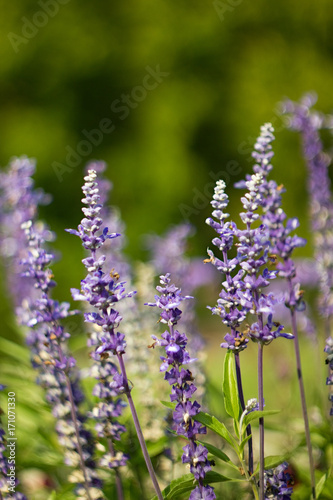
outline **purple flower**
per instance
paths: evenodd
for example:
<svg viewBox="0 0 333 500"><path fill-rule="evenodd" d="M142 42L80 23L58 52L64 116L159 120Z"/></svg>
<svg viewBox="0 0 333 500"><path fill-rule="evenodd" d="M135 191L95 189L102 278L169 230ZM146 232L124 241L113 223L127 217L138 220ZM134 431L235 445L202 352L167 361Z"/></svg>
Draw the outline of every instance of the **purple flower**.
<svg viewBox="0 0 333 500"><path fill-rule="evenodd" d="M172 387L170 400L177 403L173 412L173 426L177 434L186 437L191 443L183 448L182 462L190 464L190 469L194 476L199 482L199 491L203 491L203 480L207 471L211 470L211 465L207 458L207 449L202 445L196 443L196 434L206 433L206 428L193 418L200 412L200 406L197 401L191 401L192 396L197 389L194 383L194 377L190 371L182 366L194 361L186 350L187 342L187 337L174 328L181 316L182 312L179 308L181 302L192 297L182 295L181 290L171 283L170 274L160 276L161 286L155 287L160 294L155 296L155 302L146 304L158 307L161 311L161 321L168 324L169 330L164 332L159 339L153 335L154 342L153 346L158 345L165 348L166 356L161 357L162 363L160 370L165 372L164 378ZM212 488L210 498L216 498Z"/></svg>
<svg viewBox="0 0 333 500"><path fill-rule="evenodd" d="M76 362L67 349L67 340L70 336L58 321L75 314L79 311L70 311L68 303L60 303L51 298L50 292L56 284L49 266L53 260L53 255L45 250L44 229L38 231L38 226L30 220L22 224L28 243L28 253L26 258L22 260L23 276L33 280L35 287L39 292L39 296L33 301L27 301L29 309L26 316L26 325L34 329L27 341L32 351L33 366L39 370L39 384L46 389L46 398L52 408L52 413L57 420L56 429L60 443L66 448L65 463L70 466L81 469L84 476L83 484L78 486L86 491L102 484L97 475L93 458L95 446L92 434L85 429L84 423L86 419L79 410L80 404L85 400L79 385L79 377L75 367Z"/></svg>
<svg viewBox="0 0 333 500"><path fill-rule="evenodd" d="M209 218L205 221L216 231L219 236L212 241L222 254L223 260L216 257L212 251L208 249L209 258L204 262L211 262L226 278L222 284L222 288L216 307L208 307L213 313L220 316L224 324L230 328L230 332L227 333L221 346L238 352L245 349L249 340L245 337L240 329L241 324L245 319L251 303L250 297L246 298L247 292L244 295L244 287L242 279L244 275L244 271L239 268L240 261L238 257L230 259L227 254L233 247L236 236L237 228L236 224L232 222L225 222L230 215L224 211L228 204L228 197L225 192L225 185L224 181L217 181L214 192L213 199L211 203L214 209L212 213L213 218Z"/></svg>
<svg viewBox="0 0 333 500"><path fill-rule="evenodd" d="M69 229L67 231L80 237L83 245L91 254L82 261L88 272L86 278L81 281L81 290L71 289L74 300L84 300L100 312L85 312L85 321L95 323L103 329L103 335L100 339L101 344L96 351L99 355L109 352L121 354L125 352L126 343L123 335L114 331L118 327L122 317L113 309L113 305L124 299L132 296L135 292L125 293L125 282L119 281L119 275L107 274L102 270L106 259L104 255L97 257L96 253L106 240L116 238L119 233L109 233L107 227L103 228L103 222L99 215L103 207L99 202L100 200L98 185L96 181L97 175L95 171L89 170L88 175L84 178L85 183L82 189L85 195L82 201L86 206L82 209L86 217L81 222L77 231Z"/></svg>
<svg viewBox="0 0 333 500"><path fill-rule="evenodd" d="M308 188L310 203L310 213L312 228L314 234L315 256L319 277L320 291L321 292L319 301L320 311L324 318L328 318L333 314L332 300L333 278L332 241L331 235L333 227L333 206L331 192L331 183L328 169L331 159L323 150L323 145L319 134L319 130L329 125L325 123L325 117L312 109L317 97L311 94L306 94L298 104L288 100L283 103L283 112L287 114L289 119L288 125L290 129L300 131L302 138L303 153L308 170Z"/></svg>
<svg viewBox="0 0 333 500"><path fill-rule="evenodd" d="M273 499L282 500L290 500L293 492L293 488L289 485L292 484L292 479L289 473L286 471L288 467L288 462L284 462L275 468L276 469L265 470L264 480L265 496L265 500Z"/></svg>
<svg viewBox="0 0 333 500"><path fill-rule="evenodd" d="M119 440L121 435L126 429L115 420L119 416L125 404L115 397L130 390L127 379L108 358L110 354L116 357L120 363L126 348L125 335L117 331L123 316L113 307L122 300L133 296L134 292L126 293L125 288L125 282L119 280L119 273L113 270L109 273L105 273L106 255L96 254L108 241L120 236L119 232L110 233L104 223L101 216L108 213L100 201L106 201L110 183L97 182L97 174L95 170L89 169L84 179L85 183L82 189L85 196L82 201L85 206L82 210L85 216L76 230L66 230L70 233L79 236L85 249L89 251L90 255L82 260L88 274L81 282L81 290L71 289L74 300L80 300L88 302L95 310L84 313L85 321L97 326L99 330L90 335L89 346L96 346L92 356L95 362L92 371L94 376L98 381L94 389L94 394L102 400L94 409L91 414L97 421L96 429L99 435L111 440ZM125 464L127 457L119 452L107 456L102 461L102 465L113 468ZM104 164L98 164L98 169L103 172ZM114 449L111 442L110 447Z"/></svg>
<svg viewBox="0 0 333 500"><path fill-rule="evenodd" d="M35 189L32 177L35 171L35 162L25 157L13 159L7 168L0 173L0 253L4 259L6 267L6 277L10 293L13 301L16 307L21 307L22 300L35 294L33 288L27 279L22 280L20 262L22 258L26 257L26 239L24 233L21 228L21 224L36 217L39 205L48 204L50 201L50 196L46 195L41 189ZM54 237L50 231L44 232L45 239L49 240Z"/></svg>
<svg viewBox="0 0 333 500"><path fill-rule="evenodd" d="M208 486L197 487L192 491L189 500L213 500L216 498L213 487L206 485Z"/></svg>
<svg viewBox="0 0 333 500"><path fill-rule="evenodd" d="M182 463L190 463L190 471L194 476L196 480L204 479L205 476L208 471L211 470L211 466L207 458L208 451L203 445L199 444L194 447L191 443L182 448L184 452L182 456Z"/></svg>

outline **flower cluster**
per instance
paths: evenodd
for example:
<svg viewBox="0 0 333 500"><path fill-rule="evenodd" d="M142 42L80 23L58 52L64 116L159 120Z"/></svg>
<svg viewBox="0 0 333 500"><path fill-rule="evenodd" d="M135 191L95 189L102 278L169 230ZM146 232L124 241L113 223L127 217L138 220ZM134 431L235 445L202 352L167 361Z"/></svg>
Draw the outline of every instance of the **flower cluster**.
<svg viewBox="0 0 333 500"><path fill-rule="evenodd" d="M190 500L194 500L202 498L209 500L216 498L212 487L203 485L203 480L207 472L212 468L207 456L208 452L204 446L196 442L196 435L206 433L206 428L193 418L199 413L200 406L196 401L192 402L191 398L197 389L195 385L193 376L189 369L182 367L194 361L186 350L187 338L185 334L178 331L175 327L181 317L182 312L179 307L182 301L193 297L181 295L181 290L171 283L170 274L165 275L160 276L160 286L155 287L160 294L155 296L155 302L145 304L160 309L160 321L168 326L168 330L161 334L161 340L153 335L154 342L153 346L158 345L164 347L166 356L161 356L161 363L160 371L165 372L164 378L172 387L170 398L171 402L176 402L173 414L173 423L177 434L185 437L190 441L183 449L182 461L189 464L191 472L198 482L198 486L191 493Z"/></svg>
<svg viewBox="0 0 333 500"><path fill-rule="evenodd" d="M226 280L222 284L223 287L220 293L219 298L215 307L209 307L212 313L220 316L224 324L230 328L230 332L225 337L225 342L220 346L238 352L246 348L249 339L244 336L240 329L241 325L245 319L248 311L247 302L243 300L242 281L241 279L244 274L242 270L235 271L240 262L237 256L231 259L228 256L228 252L233 248L237 228L235 223L225 221L230 215L224 211L228 204L228 197L224 190L226 186L223 180L218 180L214 192L213 199L211 203L214 209L212 213L213 218L209 218L205 221L217 232L218 236L212 240L213 244L222 252L223 260L218 259L209 248L208 251L209 258L204 262L212 262L215 267L226 276Z"/></svg>
<svg viewBox="0 0 333 500"><path fill-rule="evenodd" d="M268 180L269 174L273 168L270 162L274 155L271 144L274 139L274 130L270 123L261 126L261 132L254 146L255 151L252 154L257 163L253 166L253 171L262 176L263 181L260 187L260 191L262 195L262 201L261 205L263 210L261 221L268 230L269 234L270 251L273 255L276 254L282 258L284 262L278 263L279 276L292 279L295 275L295 266L290 257L294 249L305 245L307 241L302 238L295 236L289 234L298 227L299 223L296 218L288 219L285 213L281 207L282 201L282 193L286 191L283 186L278 184L273 180ZM297 300L294 293L292 305L298 305L298 308L305 309L300 299ZM242 183L238 183L236 187L242 187Z"/></svg>
<svg viewBox="0 0 333 500"><path fill-rule="evenodd" d="M174 277L176 285L188 294L193 295L199 287L204 285L212 280L214 274L208 269L203 269L204 265L201 258L191 258L186 256L186 252L188 248L188 238L194 234L194 228L189 224L184 223L174 226L162 236L150 236L147 240L148 246L151 251L152 261L156 275L164 274L168 272ZM204 397L205 391L205 342L198 328L195 311L195 300L184 302L182 317L183 328L187 332L190 352L198 352L198 359L192 370L196 380L197 392L197 396L201 398Z"/></svg>
<svg viewBox="0 0 333 500"><path fill-rule="evenodd" d="M35 163L27 158L23 157L21 158L14 158L6 170L0 172L0 253L4 258L7 269L6 277L8 281L8 287L13 300L16 306L20 307L23 299L25 299L29 296L33 289L27 280L21 280L21 274L20 260L26 256L26 240L23 232L21 228L21 224L36 217L37 211L39 205L49 203L50 197L45 194L43 190L35 188L32 176L35 171ZM53 237L49 231L46 236L49 240Z"/></svg>
<svg viewBox="0 0 333 500"><path fill-rule="evenodd" d="M266 294L262 293L261 289L268 286L271 280L276 277L277 271L270 271L268 267L270 246L269 233L265 225L255 227L251 225L261 217L257 210L263 205L263 176L259 173L255 173L243 183L248 191L242 199L244 211L240 215L242 221L246 225L246 229L238 229L235 223L225 221L230 215L224 211L228 203L228 198L224 191L225 183L219 180L216 185L212 203L214 210L212 214L214 218L208 218L206 222L218 233L219 237L213 239L213 243L222 252L223 260L219 259L208 249L208 253L210 257L207 261L212 262L226 277L216 307L210 308L214 314L220 315L224 324L230 328L230 332L225 337L225 341L221 346L238 352L246 347L249 337L256 342L268 344L275 338L281 336L292 338L289 334L282 333L283 326L274 324L273 317L273 307L276 301L272 293ZM261 319L242 331L239 329L241 324L249 313L258 315ZM229 260L227 252L231 250L233 246L237 246L237 255ZM266 325L261 324L263 314L267 314L268 318Z"/></svg>
<svg viewBox="0 0 333 500"><path fill-rule="evenodd" d="M102 228L103 220L100 215L103 208L97 182L97 174L95 170L89 170L82 189L85 196L82 201L85 206L82 210L85 216L76 230L69 229L67 231L80 237L84 248L91 254L82 261L88 272L86 278L81 281L81 290L71 289L74 300L84 300L99 311L97 312L84 312L85 321L98 327L99 332L94 332L90 337L89 346L98 346L92 356L94 360L93 374L98 381L93 393L102 401L94 408L92 414L97 421L97 430L99 435L108 438L110 452L102 461L102 465L112 468L116 468L126 463L126 456L120 453L116 453L113 447L113 440L119 440L121 435L126 429L114 419L121 415L124 404L117 396L128 389L128 384L114 363L109 361L109 352L119 358L125 353L126 344L124 334L116 331L122 319L120 313L114 309L114 305L123 299L132 296L134 292L125 293L125 282L119 280L119 275L115 270L106 275L102 269L107 257L103 254L98 257L97 252L108 239L116 238L120 233L109 233L107 227Z"/></svg>
<svg viewBox="0 0 333 500"><path fill-rule="evenodd" d="M283 463L276 467L275 469L265 470L264 484L265 492L264 490L265 500L269 500L273 499L278 500L290 500L294 489L289 485L292 484L292 479L290 475L287 471L288 466L287 462L283 462Z"/></svg>

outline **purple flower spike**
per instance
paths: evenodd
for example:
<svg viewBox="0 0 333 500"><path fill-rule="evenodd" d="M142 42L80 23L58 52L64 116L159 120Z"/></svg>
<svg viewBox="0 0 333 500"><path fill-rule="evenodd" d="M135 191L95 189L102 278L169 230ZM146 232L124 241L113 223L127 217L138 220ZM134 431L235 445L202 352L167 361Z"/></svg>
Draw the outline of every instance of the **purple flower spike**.
<svg viewBox="0 0 333 500"><path fill-rule="evenodd" d="M68 228L67 232L80 236L83 247L90 251L90 256L82 260L88 272L86 278L81 281L81 290L72 289L73 300L84 300L97 309L99 313L93 312L85 313L85 320L92 323L96 323L104 332L100 339L101 345L96 349L97 354L117 353L121 354L125 352L126 343L123 335L114 331L119 325L122 318L118 312L113 309L113 305L126 298L132 297L135 292L125 293L125 282L120 282L118 274L106 274L103 269L105 262L105 255L97 256L96 252L107 240L120 236L119 233L109 233L107 228L103 228L103 221L99 216L103 206L99 203L100 199L98 185L96 181L97 175L94 170L89 170L88 175L84 177L85 183L82 189L85 195L82 201L86 206L82 210L85 215L80 224L77 231Z"/></svg>
<svg viewBox="0 0 333 500"><path fill-rule="evenodd" d="M288 467L288 462L284 462L275 468L276 469L265 470L264 483L264 490L265 500L271 500L275 499L280 500L290 500L293 492L293 487L289 486L292 482L292 478L288 472L286 471Z"/></svg>
<svg viewBox="0 0 333 500"><path fill-rule="evenodd" d="M317 112L312 109L317 97L312 94L306 94L298 104L287 99L283 104L283 112L289 116L288 128L301 132L303 153L308 169L308 187L310 206L310 213L312 228L314 235L315 258L319 280L320 292L319 305L322 316L328 320L333 315L333 302L332 298L333 280L332 240L333 220L333 202L331 192L331 182L328 168L331 162L331 157L323 151L323 144L319 132L322 128L331 127L331 123L327 123L324 115Z"/></svg>
<svg viewBox="0 0 333 500"><path fill-rule="evenodd" d="M204 262L210 262L225 276L225 280L222 284L222 289L216 307L208 307L213 313L220 316L223 323L231 330L224 338L225 342L221 343L221 347L238 352L246 348L249 339L245 336L241 330L241 325L245 319L248 311L251 306L251 300L247 291L244 295L244 287L242 279L244 275L244 271L239 268L240 261L238 257L229 259L228 253L233 247L237 231L237 225L233 222L225 221L230 215L224 211L228 204L228 197L225 191L226 184L221 180L216 183L212 202L211 203L214 209L212 213L213 218L207 218L206 223L212 227L218 235L218 238L214 238L212 242L218 249L222 253L223 259L217 258L212 251L208 249L209 258Z"/></svg>
<svg viewBox="0 0 333 500"><path fill-rule="evenodd" d="M55 257L45 250L45 228L30 221L21 224L28 243L28 256L20 262L24 270L22 275L30 280L39 294L33 302L28 295L27 300L25 322L32 330L27 340L32 352L33 365L39 372L39 382L46 390L46 399L51 406L53 415L57 420L56 429L60 443L65 449L65 464L82 470L77 474L73 474L73 482L78 483L77 487L84 494L101 500L104 496L97 491L102 484L95 471L96 466L93 458L95 447L92 434L86 429L84 423L86 419L79 409L80 404L85 400L79 385L79 377L76 367L76 361L67 350L67 341L70 336L58 321L62 319L78 313L78 311L70 311L68 303L61 303L51 298L51 291L56 284L49 266Z"/></svg>
<svg viewBox="0 0 333 500"><path fill-rule="evenodd" d="M191 493L189 500L213 500L216 498L213 487L206 485L208 486L203 486L202 488L198 487L195 488Z"/></svg>
<svg viewBox="0 0 333 500"><path fill-rule="evenodd" d="M125 352L126 348L125 335L116 331L123 317L114 309L115 305L124 299L132 297L135 292L125 293L125 282L119 281L119 274L115 272L105 273L106 256L97 254L98 250L109 240L118 237L120 233L109 233L108 228L103 226L103 220L101 216L106 212L101 202L106 200L110 186L110 182L97 182L97 174L95 170L89 169L84 179L85 183L82 189L85 196L82 200L84 217L76 230L68 229L67 232L79 236L85 249L89 251L90 255L82 260L88 274L81 282L81 290L71 289L74 300L80 300L88 302L95 310L84 313L85 321L97 326L99 330L91 334L89 346L97 346L92 354L95 363L92 370L94 377L99 381L92 392L102 400L94 409L91 415L97 420L96 428L99 435L106 437L109 441L119 440L121 434L127 430L114 419L121 414L122 407L126 406L117 396L129 390L127 380L118 372L118 368L108 360L110 354L119 359ZM125 464L127 457L119 452L103 458L102 465L113 468L117 468ZM98 170L104 171L104 164L98 164ZM102 199L101 201L100 187L102 191ZM113 450L113 444L109 445Z"/></svg>
<svg viewBox="0 0 333 500"><path fill-rule="evenodd" d="M166 373L164 378L172 387L170 400L177 403L173 412L173 426L177 434L186 437L191 443L183 448L182 462L190 464L190 469L199 485L192 493L190 498L211 498L212 500L216 498L213 488L203 485L203 480L207 471L211 470L211 465L207 457L208 451L204 446L196 443L196 434L206 433L206 428L193 419L200 412L200 406L197 401L191 402L192 396L197 389L194 382L194 378L190 370L183 368L184 365L194 361L186 350L187 342L187 337L174 328L181 317L182 312L179 308L181 302L192 297L182 295L181 290L171 283L170 274L160 276L161 286L155 287L160 294L155 296L155 302L145 304L151 306L155 306L161 309L161 321L168 324L169 330L164 332L159 339L153 335L154 342L152 347L158 345L165 348L166 357L161 356L162 364L160 370ZM207 495L204 497L198 497L198 493Z"/></svg>
<svg viewBox="0 0 333 500"><path fill-rule="evenodd" d="M76 230L68 230L68 232L79 236L83 245L90 253L89 257L82 260L88 273L85 279L81 281L81 291L73 290L72 293L75 299L87 301L97 311L88 311L85 316L86 321L93 323L102 328L102 332L91 336L90 345L97 345L96 349L92 356L96 362L95 367L96 377L99 381L97 392L106 396L106 403L112 405L110 411L102 423L107 423L106 430L113 426L114 405L118 405L111 399L115 392L119 395L125 393L130 406L134 423L144 458L158 498L163 499L152 465L144 439L131 393L131 388L128 380L123 356L126 348L125 335L116 331L122 318L113 307L122 300L133 296L135 292L125 293L125 282L120 281L120 274L113 269L106 274L103 268L107 257L96 253L105 244L108 239L114 239L120 233L109 233L107 228L103 228L103 220L101 216L105 215L101 201L96 171L89 168L88 173L84 178L85 183L82 189L86 197L81 201L87 206L82 209L85 216ZM126 457L115 452L112 440L116 438L114 433L105 432L111 454L106 456L102 464L115 469L117 490L119 498L123 498L122 486L118 468L126 463ZM103 377L106 361L110 354L114 355L119 363L120 373L116 370L112 372L112 381ZM115 424L119 436L120 429L119 424Z"/></svg>

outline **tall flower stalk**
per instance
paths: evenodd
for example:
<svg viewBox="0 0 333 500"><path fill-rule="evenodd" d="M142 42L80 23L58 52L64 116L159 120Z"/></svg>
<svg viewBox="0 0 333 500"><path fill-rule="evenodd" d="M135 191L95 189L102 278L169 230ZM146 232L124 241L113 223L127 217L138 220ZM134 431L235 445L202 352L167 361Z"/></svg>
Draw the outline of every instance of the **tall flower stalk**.
<svg viewBox="0 0 333 500"><path fill-rule="evenodd" d="M163 236L149 236L147 240L148 246L151 252L152 262L158 276L169 272L173 277L175 285L182 289L186 293L194 296L198 288L210 282L213 277L207 268L203 269L204 265L202 259L189 257L185 254L188 249L188 240L190 236L194 234L194 228L189 224L184 223L171 227ZM198 328L195 311L195 300L190 301L186 301L183 306L182 323L184 329L187 333L189 344L189 351L198 353L198 359L193 368L193 373L196 379L197 393L197 397L204 398L206 392L205 383L205 365L206 359L205 348L205 341Z"/></svg>
<svg viewBox="0 0 333 500"><path fill-rule="evenodd" d="M84 216L77 230L66 230L80 237L83 246L91 255L82 261L86 268L88 273L85 279L81 281L81 290L72 289L73 299L87 301L95 310L84 314L86 321L96 324L102 329L102 334L99 339L100 345L96 348L96 353L102 359L107 359L111 353L119 363L120 372L114 374L110 387L118 394L125 394L129 404L138 438L150 476L159 500L163 498L147 449L131 393L132 389L128 379L124 361L126 346L125 335L117 331L122 318L118 311L114 308L115 304L124 299L132 297L134 292L125 293L125 283L121 281L119 276L112 273L106 274L103 268L106 259L105 255L97 256L97 250L102 247L106 240L118 237L119 233L109 233L107 227L103 227L103 221L100 215L102 208L100 201L99 189L96 181L97 177L96 171L90 169L84 179L85 183L82 189L84 194L83 203L85 205L82 209Z"/></svg>
<svg viewBox="0 0 333 500"><path fill-rule="evenodd" d="M287 114L289 119L287 126L291 129L301 132L303 154L308 170L308 187L311 223L314 235L315 259L319 277L320 291L319 310L326 322L326 333L330 334L330 323L333 312L333 269L332 246L333 220L333 203L331 191L331 182L328 168L331 162L330 156L324 152L319 130L326 127L325 116L311 109L316 101L316 96L312 94L306 94L298 104L288 100L283 103L283 112Z"/></svg>
<svg viewBox="0 0 333 500"><path fill-rule="evenodd" d="M245 289L249 292L248 298L251 312L258 320L250 325L248 334L251 339L258 344L258 389L259 411L263 411L264 405L263 376L263 346L271 343L273 339L282 336L292 339L292 335L282 333L283 327L273 321L274 306L275 300L273 294L264 294L261 289L269 286L270 280L276 278L276 271L269 271L268 267L269 259L269 237L266 226L251 227L260 218L258 211L263 202L263 196L261 190L263 179L261 175L256 172L244 183L248 191L242 199L244 211L239 214L247 229L237 231L237 236L239 241L238 254L241 258L240 265L245 273L244 282ZM260 465L259 472L259 499L264 500L264 420L262 416L259 420L259 461Z"/></svg>
<svg viewBox="0 0 333 500"><path fill-rule="evenodd" d="M186 348L188 340L185 334L181 334L175 327L181 318L182 312L179 308L182 301L193 298L181 295L181 290L171 283L170 273L160 277L160 286L155 287L160 294L155 296L155 302L145 304L161 309L160 321L168 326L168 330L163 333L160 340L153 334L154 345L165 347L166 356L161 356L161 363L160 371L165 372L165 379L172 387L170 398L171 402L177 402L173 414L173 425L177 434L185 437L190 441L183 449L182 462L190 464L190 470L198 484L191 493L189 500L213 500L216 498L213 487L202 484L206 474L211 469L211 465L207 457L208 451L204 445L196 443L196 435L206 433L206 428L192 418L199 413L200 407L197 401L192 402L191 398L197 389L194 382L194 378L189 369L182 368L183 366L193 362Z"/></svg>
<svg viewBox="0 0 333 500"><path fill-rule="evenodd" d="M308 171L308 188L311 223L314 236L314 253L319 279L319 311L324 320L326 339L325 353L330 340L331 336L331 324L333 312L333 269L332 246L333 224L333 203L331 189L331 182L328 168L331 162L331 157L325 153L319 131L327 126L331 126L327 121L324 115L314 111L312 108L316 102L316 96L312 94L305 94L299 104L288 100L283 103L283 112L287 114L289 118L288 127L293 130L299 131L302 138L302 148ZM329 399L332 404L332 390L330 390Z"/></svg>
<svg viewBox="0 0 333 500"><path fill-rule="evenodd" d="M270 260L269 250L270 246L268 229L264 224L258 225L260 217L260 209L264 203L264 195L262 191L263 177L260 173L255 173L243 183L248 192L241 199L244 211L239 214L246 229L238 229L234 223L224 221L230 216L224 212L227 202L227 197L224 192L225 186L224 181L218 181L215 189L214 208L213 217L219 220L208 219L208 223L216 230L220 237L213 240L214 244L221 250L224 260L217 259L209 249L210 260L226 277L217 306L211 309L213 313L221 316L223 322L230 327L230 331L225 337L226 342L220 346L233 350L246 346L249 338L258 344L258 389L259 411L263 411L264 405L263 378L263 348L278 337L293 338L293 335L282 332L283 326L273 321L274 305L276 300L272 293L264 294L261 289L268 287L270 281L276 277L277 271L270 271L268 267ZM259 418L259 436L260 440L259 459L259 492L260 500L264 500L264 418ZM255 317L256 321L248 325L245 331L239 332L239 326L245 319L248 313ZM230 250L234 244L237 249L237 255L232 261L227 260L226 250Z"/></svg>
<svg viewBox="0 0 333 500"><path fill-rule="evenodd" d="M228 253L233 248L236 228L235 222L225 222L229 215L225 210L228 204L228 197L225 191L225 185L224 181L218 181L216 185L213 197L211 204L214 209L212 214L213 218L208 218L205 222L209 225L217 232L218 236L211 241L219 250L222 254L223 260L216 258L211 250L208 250L209 258L204 262L212 262L215 267L225 276L226 280L222 283L223 287L219 298L215 307L209 307L213 314L219 315L224 323L231 330L225 337L225 342L220 346L232 350L235 356L235 364L238 390L242 411L245 411L245 405L242 382L240 360L239 353L246 348L249 340L243 333L240 328L246 317L248 308L242 299L241 284L242 271L234 272L239 264L239 260L237 256L232 259L228 258ZM249 456L249 473L253 474L253 455L252 436L248 442ZM247 425L247 434L251 437L251 426Z"/></svg>
<svg viewBox="0 0 333 500"><path fill-rule="evenodd" d="M22 260L23 271L22 275L32 280L39 294L35 301L29 304L29 318L26 324L31 328L37 327L29 340L33 347L34 356L33 362L40 372L40 382L47 390L47 400L52 405L54 417L58 418L57 427L60 443L67 447L66 463L73 467L79 468L80 472L73 473L70 480L78 485L76 494L89 500L102 499L103 495L100 490L101 483L96 474L93 458L94 448L92 437L83 425L85 418L78 412L78 406L84 398L77 385L78 379L75 369L75 359L67 352L66 343L69 335L60 324L60 320L76 313L76 311L69 311L69 303L59 303L51 298L50 291L55 285L52 272L49 267L54 257L43 248L45 241L43 231L39 231L31 220L22 224L28 242L29 250L27 258Z"/></svg>
<svg viewBox="0 0 333 500"><path fill-rule="evenodd" d="M295 248L304 246L307 240L291 234L300 224L296 218L288 219L282 208L282 194L285 190L282 185L278 186L274 180L267 180L273 167L270 161L274 154L271 144L274 139L273 134L274 130L270 123L261 127L261 133L254 147L255 151L253 156L257 162L254 167L254 172L262 175L263 181L261 188L263 199L261 220L268 230L271 249L271 254L278 260L277 265L279 276L287 280L288 290L286 304L290 311L292 332L293 336L296 361L296 366L302 409L309 460L312 491L312 496L316 499L314 466L309 424L301 362L296 315L297 311L303 311L305 307L299 282L295 280L296 276L296 267L291 257Z"/></svg>

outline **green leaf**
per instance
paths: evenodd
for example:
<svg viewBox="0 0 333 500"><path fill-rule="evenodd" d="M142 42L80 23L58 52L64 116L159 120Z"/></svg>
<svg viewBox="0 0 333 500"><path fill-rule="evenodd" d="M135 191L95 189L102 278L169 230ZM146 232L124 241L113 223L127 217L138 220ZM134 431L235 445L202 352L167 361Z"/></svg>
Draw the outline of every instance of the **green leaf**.
<svg viewBox="0 0 333 500"><path fill-rule="evenodd" d="M26 366L30 366L30 356L29 352L27 348L23 346L11 341L4 338L0 338L0 350L7 355L10 356Z"/></svg>
<svg viewBox="0 0 333 500"><path fill-rule="evenodd" d="M173 410L175 409L177 403L173 402L161 401L160 400L161 404L170 409Z"/></svg>
<svg viewBox="0 0 333 500"><path fill-rule="evenodd" d="M318 499L324 488L326 481L327 483L328 475L330 473L326 472L321 478L318 482L315 489L316 491L316 498Z"/></svg>
<svg viewBox="0 0 333 500"><path fill-rule="evenodd" d="M244 417L243 423L245 427L246 428L249 423L254 420L271 415L273 415L281 412L279 411L281 410L265 410L261 411L254 411L248 414Z"/></svg>
<svg viewBox="0 0 333 500"><path fill-rule="evenodd" d="M224 402L226 412L237 422L238 422L240 415L240 408L238 390L235 369L235 360L234 355L232 351L227 351L224 362L223 388Z"/></svg>
<svg viewBox="0 0 333 500"><path fill-rule="evenodd" d="M241 455L242 454L246 443L247 443L252 436L252 434L248 435L250 436L246 436L240 444L239 447Z"/></svg>
<svg viewBox="0 0 333 500"><path fill-rule="evenodd" d="M269 456L265 457L264 462L264 469L266 470L274 468L281 464L283 462L287 460L289 456L290 455L286 454L284 455L279 455ZM256 469L253 474L255 474L259 472L260 465L258 462Z"/></svg>
<svg viewBox="0 0 333 500"><path fill-rule="evenodd" d="M194 489L197 484L197 482L192 474L187 474L171 482L162 492L164 500L171 500L176 498L189 492ZM243 482L243 479L237 479L229 478L218 473L210 471L206 475L204 480L204 484L209 484L225 482ZM158 497L155 495L151 500L158 500ZM181 497L184 498L184 496Z"/></svg>
<svg viewBox="0 0 333 500"><path fill-rule="evenodd" d="M239 472L239 467L233 463L227 455L221 450L214 446L209 443L204 442L199 440L198 442L207 448L208 452L212 454L213 456L222 460L223 462Z"/></svg>
<svg viewBox="0 0 333 500"><path fill-rule="evenodd" d="M47 500L56 500L57 494L55 490L53 491L52 491Z"/></svg>
<svg viewBox="0 0 333 500"><path fill-rule="evenodd" d="M214 432L219 435L225 440L238 452L239 450L238 444L236 441L227 429L226 426L215 417L203 412L200 412L192 418L197 421L198 421Z"/></svg>
<svg viewBox="0 0 333 500"><path fill-rule="evenodd" d="M177 479L172 481L162 492L163 498L168 500L174 498L179 495L187 493L192 490L195 486L195 480L193 474L187 474ZM151 500L158 500L158 497L155 495Z"/></svg>
<svg viewBox="0 0 333 500"><path fill-rule="evenodd" d="M213 471L208 471L203 481L204 485L209 484L224 482L247 482L247 479L240 479L230 478L219 473Z"/></svg>

